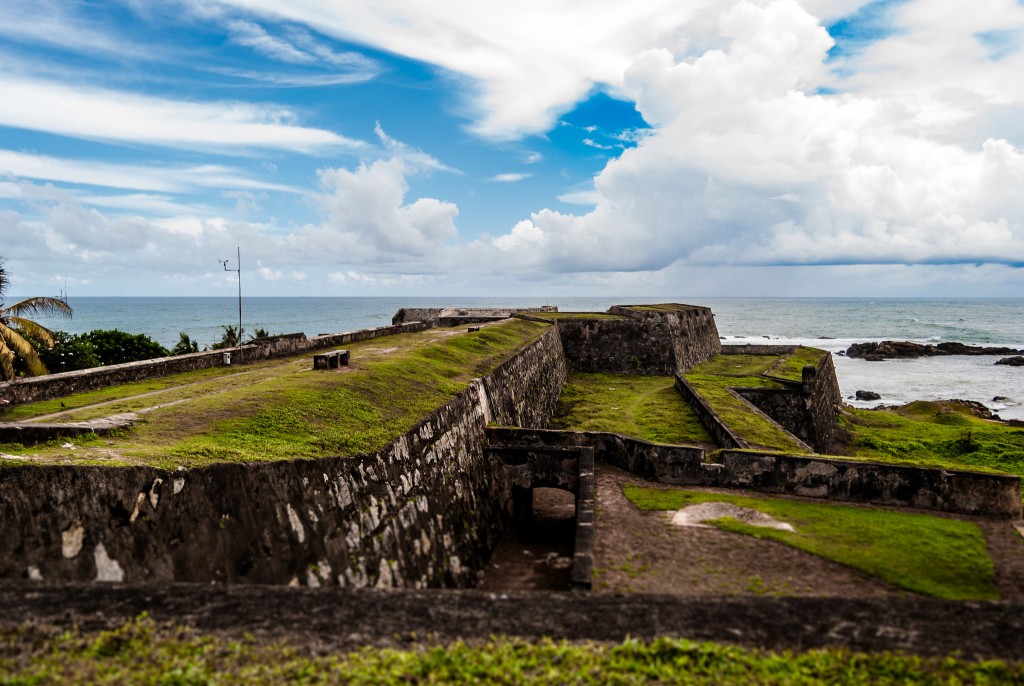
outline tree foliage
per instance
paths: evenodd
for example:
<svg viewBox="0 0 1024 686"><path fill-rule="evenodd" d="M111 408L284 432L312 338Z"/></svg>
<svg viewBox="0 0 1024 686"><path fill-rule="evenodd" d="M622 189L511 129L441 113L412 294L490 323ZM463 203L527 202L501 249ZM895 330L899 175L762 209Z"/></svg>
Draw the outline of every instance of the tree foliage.
<svg viewBox="0 0 1024 686"><path fill-rule="evenodd" d="M171 350L170 355L180 355L199 352L199 345L197 341L192 340L188 334L184 332L179 332L179 340Z"/></svg>
<svg viewBox="0 0 1024 686"><path fill-rule="evenodd" d="M56 373L91 368L100 366L101 362L92 344L89 340L74 334L59 331L54 333L54 344L52 348L36 338L31 339L41 359L51 373Z"/></svg>
<svg viewBox="0 0 1024 686"><path fill-rule="evenodd" d="M223 332L221 340L211 345L211 349L220 350L218 349L234 348L239 346L240 333L238 328L232 325L222 325ZM241 333L245 333L243 328Z"/></svg>
<svg viewBox="0 0 1024 686"><path fill-rule="evenodd" d="M168 356L171 352L145 334L132 334L116 330L101 330L97 329L81 335L80 338L89 342L92 346L101 365L110 365L151 359Z"/></svg>
<svg viewBox="0 0 1024 686"><path fill-rule="evenodd" d="M48 373L47 366L40 358L36 348L28 338L36 338L51 349L54 344L54 333L24 315L60 313L70 316L73 310L68 304L59 298L42 297L32 297L7 306L5 300L9 279L4 268L4 259L0 257L0 380L13 380L15 376L15 362L20 361L19 368L29 375L39 375Z"/></svg>

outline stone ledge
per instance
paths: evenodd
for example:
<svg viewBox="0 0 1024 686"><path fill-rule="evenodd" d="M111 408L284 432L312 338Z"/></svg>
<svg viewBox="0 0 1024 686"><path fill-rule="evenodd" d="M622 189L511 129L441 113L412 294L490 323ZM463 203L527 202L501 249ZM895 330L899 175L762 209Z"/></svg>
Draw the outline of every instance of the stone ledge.
<svg viewBox="0 0 1024 686"><path fill-rule="evenodd" d="M202 631L238 636L251 633L262 640L275 640L347 650L366 645L407 647L410 641L445 642L489 636L515 636L530 640L549 639L621 641L629 637L648 640L661 636L724 642L775 650L805 650L830 646L859 651L895 650L920 655L944 655L955 652L968 659L1024 660L1024 604L997 602L960 602L918 598L853 599L837 598L700 598L639 594L628 595L527 592L492 593L468 590L381 591L369 589L295 588L261 585L158 584L138 585L76 584L60 586L28 582L0 582L0 602L5 608L0 625L14 629L30 618L36 624L93 631L111 628L144 612L157 622L178 621Z"/></svg>

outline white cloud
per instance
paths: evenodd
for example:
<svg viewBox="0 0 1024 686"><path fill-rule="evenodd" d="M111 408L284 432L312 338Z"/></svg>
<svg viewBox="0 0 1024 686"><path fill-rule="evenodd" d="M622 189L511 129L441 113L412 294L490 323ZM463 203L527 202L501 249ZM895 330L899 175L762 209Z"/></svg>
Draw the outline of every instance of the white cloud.
<svg viewBox="0 0 1024 686"><path fill-rule="evenodd" d="M399 255L426 255L448 239L454 239L457 234L454 221L459 209L453 204L430 198L421 198L409 203L404 202L408 187L406 177L411 171L406 161L398 157L361 164L355 170L327 169L319 171L322 193L317 203L326 215L325 224L312 235L302 236L300 243L311 242L320 249L339 256L384 253Z"/></svg>
<svg viewBox="0 0 1024 686"><path fill-rule="evenodd" d="M585 215L567 215L546 209L532 214L527 231L522 224L492 242L499 250L527 235L546 246L535 268L567 271L663 269L677 260L706 264L792 264L992 262L1024 264L1024 154L1005 140L989 139L977 147L964 147L932 137L939 121L957 121L957 112L944 116L937 101L858 95L822 96L812 92L829 77L825 56L833 42L817 20L791 0L781 0L762 7L743 1L721 17L720 30L727 44L684 61L661 49L644 51L627 71L624 87L654 130L607 165L594 181L600 202ZM926 114L929 127L919 124Z"/></svg>
<svg viewBox="0 0 1024 686"><path fill-rule="evenodd" d="M106 54L135 58L145 58L152 50L124 38L111 35L104 26L96 24L87 13L76 12L74 5L58 0L5 0L0 6L0 35L10 41L36 43L53 46L65 50L70 49L84 52Z"/></svg>
<svg viewBox="0 0 1024 686"><path fill-rule="evenodd" d="M260 278L266 281L279 281L284 278L284 273L281 271L272 269L263 265L262 261L257 261L257 273Z"/></svg>
<svg viewBox="0 0 1024 686"><path fill-rule="evenodd" d="M517 182L532 177L533 173L501 173L494 176L489 180L496 182L508 183L511 182Z"/></svg>
<svg viewBox="0 0 1024 686"><path fill-rule="evenodd" d="M596 85L606 84L614 89L621 83L623 71L642 48L674 41L672 32L713 2L681 3L674 0L653 0L640 4L627 0L616 0L582 6L575 0L524 0L503 10L489 3L459 0L431 4L408 0L386 3L340 3L286 2L282 0L223 0L221 4L309 25L321 32L443 67L451 73L468 77L467 91L472 93L473 129L485 137L508 138L544 131Z"/></svg>
<svg viewBox="0 0 1024 686"><path fill-rule="evenodd" d="M255 71L232 69L219 69L222 73L281 85L296 86L326 85L362 82L373 78L379 74L380 68L375 62L356 52L338 52L318 41L307 32L294 28L288 31L286 37L272 35L260 25L252 21L240 19L228 20L226 26L233 43L251 48L257 53L282 62L310 67L331 68L329 73Z"/></svg>
<svg viewBox="0 0 1024 686"><path fill-rule="evenodd" d="M597 149L604 150L612 150L614 146L598 143L591 138L586 138L582 140L584 145Z"/></svg>
<svg viewBox="0 0 1024 686"><path fill-rule="evenodd" d="M121 164L85 159L80 160L47 156L0 149L0 179L4 175L33 179L84 185L158 192L178 192L206 188L224 188L270 190L293 193L303 193L300 189L284 185L270 183L247 177L242 170L221 165L180 166Z"/></svg>
<svg viewBox="0 0 1024 686"><path fill-rule="evenodd" d="M192 102L160 98L98 88L82 87L35 79L14 77L0 73L0 125L83 138L189 148L203 147L208 150L228 151L252 148L275 149L312 154L331 150L364 148L365 144L325 130L298 126L294 113L284 108L239 102Z"/></svg>

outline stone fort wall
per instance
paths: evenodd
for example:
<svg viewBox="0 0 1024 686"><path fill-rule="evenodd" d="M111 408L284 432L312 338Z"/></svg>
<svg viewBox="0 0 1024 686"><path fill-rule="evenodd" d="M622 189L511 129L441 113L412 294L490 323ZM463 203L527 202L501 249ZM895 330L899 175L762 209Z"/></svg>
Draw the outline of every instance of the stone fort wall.
<svg viewBox="0 0 1024 686"><path fill-rule="evenodd" d="M560 318L557 322L567 363L572 370L586 373L597 372L670 376L687 371L700 362L714 358L722 348L711 309L701 307L675 306L649 310L626 306L616 306L609 309L609 314L620 315L617 319Z"/></svg>
<svg viewBox="0 0 1024 686"><path fill-rule="evenodd" d="M546 427L566 374L560 339L553 327L538 340L433 413L386 448L374 454L272 463L228 464L174 471L143 467L114 468L59 466L27 466L0 470L0 577L41 579L46 581L219 582L393 587L472 586L502 526L492 469L483 458L484 431L488 421L517 426Z"/></svg>

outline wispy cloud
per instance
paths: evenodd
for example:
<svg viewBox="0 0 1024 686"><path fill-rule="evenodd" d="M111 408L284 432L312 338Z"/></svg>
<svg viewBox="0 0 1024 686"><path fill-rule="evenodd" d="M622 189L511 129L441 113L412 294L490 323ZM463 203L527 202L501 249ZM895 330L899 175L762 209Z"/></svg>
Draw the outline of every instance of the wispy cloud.
<svg viewBox="0 0 1024 686"><path fill-rule="evenodd" d="M73 184L166 193L177 193L210 187L236 189L269 190L301 194L300 189L285 185L271 183L248 177L238 169L219 165L180 166L172 167L157 165L128 165L106 162L60 158L4 150L0 150L0 175Z"/></svg>
<svg viewBox="0 0 1024 686"><path fill-rule="evenodd" d="M342 149L359 150L366 144L325 130L299 126L294 112L282 107L239 102L192 102L97 88L80 88L69 84L0 75L0 125L15 127L80 138L184 148L202 148L236 153L255 148L286 150L310 154Z"/></svg>
<svg viewBox="0 0 1024 686"><path fill-rule="evenodd" d="M106 26L95 22L87 15L76 11L76 3L48 0L34 0L27 2L20 0L4 0L0 5L0 35L13 42L48 45L54 48L90 54L102 54L136 58L147 58L152 52L152 47L138 44L129 37L119 35Z"/></svg>
<svg viewBox="0 0 1024 686"><path fill-rule="evenodd" d="M505 183L516 182L524 180L533 176L533 173L501 173L491 177L490 181Z"/></svg>
<svg viewBox="0 0 1024 686"><path fill-rule="evenodd" d="M377 71L373 61L358 53L349 51L339 52L313 38L308 32L292 29L288 38L272 35L258 23L245 20L233 20L228 22L227 27L232 41L236 44L251 48L258 53L270 58L290 63L307 65L326 64L331 66L356 68L364 72Z"/></svg>

